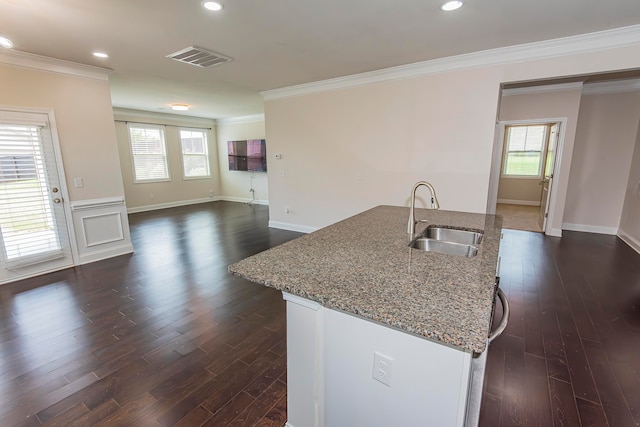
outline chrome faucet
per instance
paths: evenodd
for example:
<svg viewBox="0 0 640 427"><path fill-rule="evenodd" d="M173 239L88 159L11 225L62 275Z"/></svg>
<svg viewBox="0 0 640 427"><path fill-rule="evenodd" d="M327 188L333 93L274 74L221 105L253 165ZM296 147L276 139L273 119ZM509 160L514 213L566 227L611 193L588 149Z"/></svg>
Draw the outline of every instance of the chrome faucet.
<svg viewBox="0 0 640 427"><path fill-rule="evenodd" d="M411 204L409 217L407 229L407 233L409 234L409 240L413 240L415 232L415 227L417 223L423 221L415 221L415 206L416 190L421 186L426 186L430 190L431 196L431 209L439 209L439 204L434 187L429 183L425 181L418 181L414 186L412 190L411 197Z"/></svg>

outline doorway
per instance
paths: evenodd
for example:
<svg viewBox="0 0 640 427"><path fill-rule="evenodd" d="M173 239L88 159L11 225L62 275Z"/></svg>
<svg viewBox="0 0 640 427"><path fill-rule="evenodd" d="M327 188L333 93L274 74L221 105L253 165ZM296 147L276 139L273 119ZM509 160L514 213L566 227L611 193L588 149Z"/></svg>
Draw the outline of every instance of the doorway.
<svg viewBox="0 0 640 427"><path fill-rule="evenodd" d="M65 206L67 199L55 136L53 113L26 111L0 110L0 283L72 266L74 262L69 231L69 218Z"/></svg>
<svg viewBox="0 0 640 427"><path fill-rule="evenodd" d="M494 166L492 172L491 188L488 213L492 211L503 216L503 228L549 233L548 220L553 214L554 202L553 195L554 173L559 166L556 161L562 144L565 119L543 119L537 120L498 122L497 139L494 149Z"/></svg>

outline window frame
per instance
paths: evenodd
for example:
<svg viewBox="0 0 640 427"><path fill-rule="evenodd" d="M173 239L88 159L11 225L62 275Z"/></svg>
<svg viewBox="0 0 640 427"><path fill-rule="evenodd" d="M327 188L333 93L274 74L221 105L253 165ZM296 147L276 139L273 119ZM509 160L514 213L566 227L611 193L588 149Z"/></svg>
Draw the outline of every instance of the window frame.
<svg viewBox="0 0 640 427"><path fill-rule="evenodd" d="M166 133L166 126L162 125L158 125L138 123L131 123L127 123L127 130L129 141L129 152L131 157L132 173L133 182L136 184L166 182L171 182L171 172ZM152 179L138 179L136 171L135 160L131 130L132 128L143 129L155 129L160 130L164 149L164 157L166 168L166 178Z"/></svg>
<svg viewBox="0 0 640 427"><path fill-rule="evenodd" d="M500 178L537 180L543 178L546 154L550 133L550 125L547 123L529 123L531 124L509 125L505 126L502 160L500 175ZM538 127L543 125L544 129L543 143L540 152L541 156L539 166L539 173L536 175L515 175L506 173L508 157L508 153L513 152L520 152L516 150L509 151L509 137L511 128L530 127Z"/></svg>
<svg viewBox="0 0 640 427"><path fill-rule="evenodd" d="M200 128L178 127L178 139L180 147L180 151L182 168L182 174L183 180L193 180L208 179L212 178L212 170L209 146L208 130ZM197 132L202 133L204 137L204 142L205 154L197 154L195 155L191 154L191 156L201 156L205 158L207 163L208 175L201 175L190 177L186 176L185 163L185 156L183 143L182 136L182 131Z"/></svg>

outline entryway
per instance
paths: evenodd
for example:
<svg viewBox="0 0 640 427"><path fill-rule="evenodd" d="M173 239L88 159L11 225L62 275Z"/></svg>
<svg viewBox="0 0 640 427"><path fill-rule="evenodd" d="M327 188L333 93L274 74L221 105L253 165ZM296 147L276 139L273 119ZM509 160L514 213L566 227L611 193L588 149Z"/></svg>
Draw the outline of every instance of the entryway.
<svg viewBox="0 0 640 427"><path fill-rule="evenodd" d="M553 120L541 120L537 121L503 122L498 123L500 156L499 170L493 174L497 183L495 213L503 216L503 228L528 231L545 232L549 215L556 156L558 149L561 122Z"/></svg>

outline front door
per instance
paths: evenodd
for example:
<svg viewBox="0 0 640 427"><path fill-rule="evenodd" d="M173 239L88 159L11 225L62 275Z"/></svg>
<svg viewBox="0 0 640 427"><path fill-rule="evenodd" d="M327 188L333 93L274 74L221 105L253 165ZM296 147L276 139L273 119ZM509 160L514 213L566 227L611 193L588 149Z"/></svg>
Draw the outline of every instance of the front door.
<svg viewBox="0 0 640 427"><path fill-rule="evenodd" d="M559 123L554 123L549 128L548 141L544 167L543 178L540 182L542 186L538 224L543 232L545 233L549 210L550 191L553 178L553 173L555 161L556 150L559 132Z"/></svg>
<svg viewBox="0 0 640 427"><path fill-rule="evenodd" d="M72 266L73 260L64 204L66 201L61 187L62 177L60 167L57 163L52 130L49 115L45 113L10 111L0 109L0 283Z"/></svg>

